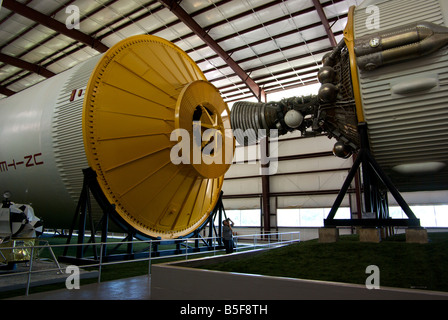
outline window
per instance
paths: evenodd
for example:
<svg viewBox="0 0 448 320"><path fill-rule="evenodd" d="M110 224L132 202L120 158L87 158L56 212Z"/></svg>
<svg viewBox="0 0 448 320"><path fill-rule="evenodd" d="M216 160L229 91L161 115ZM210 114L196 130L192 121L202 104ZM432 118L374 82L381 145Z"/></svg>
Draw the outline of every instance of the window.
<svg viewBox="0 0 448 320"><path fill-rule="evenodd" d="M261 214L259 209L249 209L245 210L226 210L226 214L228 218L229 218L233 221L235 226L242 226L246 227L251 226L260 226L261 218Z"/></svg>
<svg viewBox="0 0 448 320"><path fill-rule="evenodd" d="M324 215L324 211L323 207L318 209L300 209L300 226L322 226L325 213Z"/></svg>
<svg viewBox="0 0 448 320"><path fill-rule="evenodd" d="M411 209L420 221L421 227L448 227L448 205L419 205L417 206L410 206ZM406 215L400 207L394 206L396 207L389 207L389 214L391 218L406 219L407 217Z"/></svg>
<svg viewBox="0 0 448 320"><path fill-rule="evenodd" d="M411 208L414 213L420 220L421 227L422 226L431 226L433 227L437 225L436 223L435 216L434 206L412 206Z"/></svg>
<svg viewBox="0 0 448 320"><path fill-rule="evenodd" d="M279 227L322 227L324 219L328 216L331 208L297 208L293 209L277 209L277 222ZM350 219L350 208L344 207L339 208L335 216L335 219Z"/></svg>
<svg viewBox="0 0 448 320"><path fill-rule="evenodd" d="M435 215L436 225L439 227L448 227L448 205L437 205L439 206L435 206Z"/></svg>
<svg viewBox="0 0 448 320"><path fill-rule="evenodd" d="M289 209L277 209L277 223L279 227L323 227L323 221L328 215L331 208L293 208ZM419 205L417 206L411 206L412 211L420 219L421 227L448 227L448 205ZM226 210L226 214L235 224L235 226L249 227L250 226L260 226L261 220L261 214L259 209L247 209L245 210ZM390 217L394 219L407 219L406 215L399 206L393 206L388 208ZM350 208L346 207L340 207L335 215L335 219L350 219Z"/></svg>
<svg viewBox="0 0 448 320"><path fill-rule="evenodd" d="M402 210L401 207L389 207L389 216L393 219L402 219L406 218L406 216Z"/></svg>
<svg viewBox="0 0 448 320"><path fill-rule="evenodd" d="M288 227L299 226L300 224L300 210L298 209L278 209L277 212L277 222L278 226Z"/></svg>

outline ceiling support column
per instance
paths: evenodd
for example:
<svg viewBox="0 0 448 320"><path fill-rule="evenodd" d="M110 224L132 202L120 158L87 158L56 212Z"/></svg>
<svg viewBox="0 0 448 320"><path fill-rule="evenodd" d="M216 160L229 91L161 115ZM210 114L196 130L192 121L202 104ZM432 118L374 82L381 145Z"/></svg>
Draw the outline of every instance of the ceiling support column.
<svg viewBox="0 0 448 320"><path fill-rule="evenodd" d="M270 162L269 155L269 137L265 137L261 142L260 140L261 164L260 162L262 189L262 200L261 202L262 206L261 211L263 219L263 225L262 232L266 234L270 233L271 229L271 224L270 217L271 219L270 196L270 180L268 175Z"/></svg>

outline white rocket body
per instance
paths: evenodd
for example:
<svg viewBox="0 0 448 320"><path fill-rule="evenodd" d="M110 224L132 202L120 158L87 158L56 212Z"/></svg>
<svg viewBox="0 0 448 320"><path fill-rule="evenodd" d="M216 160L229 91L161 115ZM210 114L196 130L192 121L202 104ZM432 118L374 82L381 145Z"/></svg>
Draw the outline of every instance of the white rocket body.
<svg viewBox="0 0 448 320"><path fill-rule="evenodd" d="M65 228L69 227L75 211L77 200L81 191L83 178L82 170L88 166L85 154L82 133L82 108L84 93L89 77L99 57L94 57L64 72L37 84L8 98L0 100L0 192L11 191L11 200L17 202L31 204L38 216L43 218L46 228Z"/></svg>

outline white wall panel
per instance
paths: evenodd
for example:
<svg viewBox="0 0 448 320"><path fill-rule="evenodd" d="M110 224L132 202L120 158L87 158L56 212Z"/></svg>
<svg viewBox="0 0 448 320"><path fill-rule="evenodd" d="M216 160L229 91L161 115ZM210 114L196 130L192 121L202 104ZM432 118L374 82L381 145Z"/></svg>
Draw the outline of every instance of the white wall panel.
<svg viewBox="0 0 448 320"><path fill-rule="evenodd" d="M260 156L259 145L249 145L251 146L244 147L238 146L235 148L234 157L234 162L253 161L254 161L260 158Z"/></svg>
<svg viewBox="0 0 448 320"><path fill-rule="evenodd" d="M446 204L448 197L448 191L444 190L442 191L430 191L408 192L404 192L401 194L405 200L409 205L429 205ZM396 201L393 196L389 192L388 197L389 206L393 206L398 205Z"/></svg>
<svg viewBox="0 0 448 320"><path fill-rule="evenodd" d="M340 189L348 173L344 171L339 171L335 172L328 172L316 174L296 174L270 177L270 192L285 192L308 191L335 190Z"/></svg>
<svg viewBox="0 0 448 320"><path fill-rule="evenodd" d="M256 163L236 163L231 165L229 169L225 175L225 178L240 177L244 177L258 175L260 174L260 167L259 162L254 162Z"/></svg>
<svg viewBox="0 0 448 320"><path fill-rule="evenodd" d="M273 168L277 166L273 172L280 175L269 175L270 193L306 192L310 192L310 195L302 196L286 196L278 197L278 208L297 207L303 208L330 207L337 195L311 195L314 191L331 190L339 190L343 183L352 164L352 159L342 159L329 155L327 156L312 156L308 158L270 162ZM231 195L256 194L261 196L262 192L260 170L260 161L253 163L236 163L232 165L227 173L223 186L224 197ZM278 141L270 143L271 154L279 157L301 155L311 155L326 152L331 152L335 141L324 137L289 139L299 137L298 133L286 134L287 140L282 137ZM238 209L259 208L260 204L259 196L258 198L225 199L225 206L229 209ZM236 148L236 159L242 160L259 158L259 145L246 148L240 147ZM343 206L348 206L348 198L343 201ZM301 173L311 171L328 171L329 172ZM271 203L275 202L271 196ZM241 179L228 179L239 177Z"/></svg>
<svg viewBox="0 0 448 320"><path fill-rule="evenodd" d="M260 199L258 198L243 198L241 199L225 199L224 198L223 203L225 210L240 209L259 209L260 207Z"/></svg>
<svg viewBox="0 0 448 320"><path fill-rule="evenodd" d="M226 180L223 184L222 190L224 193L224 195L236 195L249 194L260 193L262 192L261 183L261 178L247 178L249 179L244 179Z"/></svg>
<svg viewBox="0 0 448 320"><path fill-rule="evenodd" d="M304 159L294 160L278 161L278 173L299 172L313 171L320 170L328 170L344 168L350 169L352 164L352 158L344 159L338 158L334 156L330 156L326 157L316 157Z"/></svg>
<svg viewBox="0 0 448 320"><path fill-rule="evenodd" d="M329 195L296 196L278 197L277 200L277 204L278 208L330 208L333 204L333 203L336 198L337 194L331 194ZM341 207L349 207L349 199L347 195L341 204Z"/></svg>
<svg viewBox="0 0 448 320"><path fill-rule="evenodd" d="M332 139L329 139L325 136L316 137L299 139L288 140L284 141L280 140L278 142L278 153L279 157L289 155L300 155L313 153L320 152L327 152L332 150L333 146L336 141Z"/></svg>

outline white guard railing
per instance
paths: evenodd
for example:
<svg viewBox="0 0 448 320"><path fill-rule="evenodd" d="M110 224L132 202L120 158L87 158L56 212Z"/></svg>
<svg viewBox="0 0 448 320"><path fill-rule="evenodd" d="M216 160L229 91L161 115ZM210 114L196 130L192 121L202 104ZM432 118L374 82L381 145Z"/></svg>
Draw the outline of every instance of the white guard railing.
<svg viewBox="0 0 448 320"><path fill-rule="evenodd" d="M0 281L5 277L12 277L26 274L26 295L28 295L31 282L32 274L44 272L52 272L65 273L59 263L54 253L53 249L59 247L96 246L100 246L100 252L98 256L99 262L77 267L82 268L89 268L98 267L98 283L101 282L101 272L103 266L117 264L132 263L144 261L148 261L148 277L151 273L151 268L152 260L172 258L185 256L185 260L198 254L205 255L214 255L223 253L226 249L218 249L220 240L218 237L201 237L197 238L175 239L177 243L181 243L186 248L185 252L156 257L152 257L152 253L153 244L166 242L166 240L153 240L141 241L141 240L99 243L69 244L64 244L52 245L43 239L44 245L25 246L19 248L21 249L31 249L30 258L28 262L28 270L23 272L15 272L0 274ZM300 232L283 232L279 233L268 233L258 234L234 235L234 252L251 251L266 248L270 248L282 246L300 241ZM103 249L110 246L125 245L130 243L137 244L147 243L149 248L147 253L147 257L128 260L123 260L108 262L103 262ZM33 262L36 258L36 250L41 251L48 248L54 261L55 268L51 268L38 270L33 270ZM197 240L204 242L210 243L214 250L191 252L195 247L189 246ZM0 265L2 264L3 250L15 250L19 249L18 247L0 247Z"/></svg>

